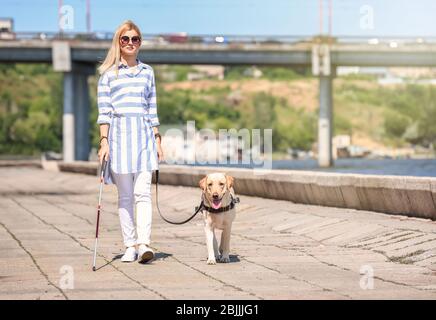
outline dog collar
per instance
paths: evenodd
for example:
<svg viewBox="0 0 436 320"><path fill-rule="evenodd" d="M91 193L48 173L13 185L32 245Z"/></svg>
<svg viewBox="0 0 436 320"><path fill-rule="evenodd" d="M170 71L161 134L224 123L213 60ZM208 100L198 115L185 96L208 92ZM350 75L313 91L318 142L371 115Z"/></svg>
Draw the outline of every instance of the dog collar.
<svg viewBox="0 0 436 320"><path fill-rule="evenodd" d="M204 209L205 210L211 213L220 213L228 211L234 208L236 203L238 203L240 202L239 197L235 197L235 198L231 195L232 200L228 206L215 209L211 207L206 206L202 200L202 206Z"/></svg>

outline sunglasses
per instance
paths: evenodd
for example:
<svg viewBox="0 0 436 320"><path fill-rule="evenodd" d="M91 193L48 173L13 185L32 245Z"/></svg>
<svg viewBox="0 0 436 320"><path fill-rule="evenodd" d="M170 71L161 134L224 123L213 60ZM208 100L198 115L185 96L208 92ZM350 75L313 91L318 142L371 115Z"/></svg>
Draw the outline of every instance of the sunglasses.
<svg viewBox="0 0 436 320"><path fill-rule="evenodd" d="M141 38L138 36L134 36L130 38L129 36L124 36L120 37L120 40L121 44L125 45L129 44L131 38L132 44L136 45L140 43L141 42Z"/></svg>

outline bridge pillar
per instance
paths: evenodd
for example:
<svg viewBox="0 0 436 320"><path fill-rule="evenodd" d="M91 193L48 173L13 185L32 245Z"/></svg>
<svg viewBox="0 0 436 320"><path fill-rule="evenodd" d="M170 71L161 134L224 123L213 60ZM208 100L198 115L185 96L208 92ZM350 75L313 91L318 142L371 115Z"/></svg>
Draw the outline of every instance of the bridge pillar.
<svg viewBox="0 0 436 320"><path fill-rule="evenodd" d="M72 72L64 73L63 87L64 91L63 112L63 152L63 160L67 162L75 161L75 126L74 103L74 78Z"/></svg>
<svg viewBox="0 0 436 320"><path fill-rule="evenodd" d="M95 70L93 65L78 64L74 63L70 72L64 72L64 103L63 126L63 155L64 161L69 162L77 160L82 160L87 161L89 156L90 147L89 124L89 114L90 104L88 84L88 75L94 74Z"/></svg>
<svg viewBox="0 0 436 320"><path fill-rule="evenodd" d="M90 104L89 99L88 76L95 73L95 67L93 64L73 62L70 45L69 41L53 41L52 46L52 50L53 70L64 73L63 85L64 89L63 114L63 157L64 161L69 162L76 160L88 160L90 148L89 125L89 108Z"/></svg>
<svg viewBox="0 0 436 320"><path fill-rule="evenodd" d="M332 148L333 119L333 96L332 92L333 76L319 76L319 108L318 131L318 163L320 167L329 167L333 165Z"/></svg>
<svg viewBox="0 0 436 320"><path fill-rule="evenodd" d="M332 146L333 122L333 81L335 70L331 64L329 44L314 44L312 51L312 72L314 75L319 77L319 108L318 131L318 163L320 167L329 167L333 166Z"/></svg>

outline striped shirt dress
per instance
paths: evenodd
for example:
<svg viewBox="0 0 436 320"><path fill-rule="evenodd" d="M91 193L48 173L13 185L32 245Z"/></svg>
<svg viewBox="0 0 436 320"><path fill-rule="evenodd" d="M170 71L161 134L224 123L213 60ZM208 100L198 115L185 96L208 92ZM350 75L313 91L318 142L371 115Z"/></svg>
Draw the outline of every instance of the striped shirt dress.
<svg viewBox="0 0 436 320"><path fill-rule="evenodd" d="M159 126L157 110L155 79L152 67L137 60L137 67L133 73L129 67L121 63L118 67L118 77L114 68L110 69L100 76L98 83L97 97L98 115L97 124L110 124L108 136L109 152L108 170L106 170L104 180L106 184L113 184L112 172L118 174L137 173L135 172L158 170L157 147L152 127Z"/></svg>

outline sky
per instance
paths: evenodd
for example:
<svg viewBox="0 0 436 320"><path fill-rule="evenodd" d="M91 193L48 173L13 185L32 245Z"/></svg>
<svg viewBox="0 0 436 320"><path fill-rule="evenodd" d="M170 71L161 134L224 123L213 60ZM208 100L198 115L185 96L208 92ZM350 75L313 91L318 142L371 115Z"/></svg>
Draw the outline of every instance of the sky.
<svg viewBox="0 0 436 320"><path fill-rule="evenodd" d="M122 0L91 0L91 30L95 32L113 32L125 19L131 19L139 26L143 34L155 34L183 32L193 35L244 35L259 36L266 35L299 36L315 35L320 33L320 19L319 0ZM332 34L338 36L409 36L436 37L436 0L332 0ZM14 19L15 32L58 32L58 0L0 0L0 17L10 17ZM69 32L86 32L86 0L63 0L63 4L73 9ZM324 0L323 32L328 33L328 0Z"/></svg>

